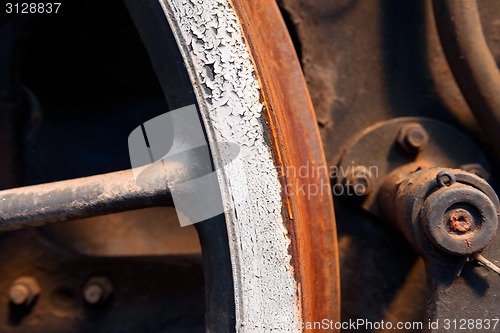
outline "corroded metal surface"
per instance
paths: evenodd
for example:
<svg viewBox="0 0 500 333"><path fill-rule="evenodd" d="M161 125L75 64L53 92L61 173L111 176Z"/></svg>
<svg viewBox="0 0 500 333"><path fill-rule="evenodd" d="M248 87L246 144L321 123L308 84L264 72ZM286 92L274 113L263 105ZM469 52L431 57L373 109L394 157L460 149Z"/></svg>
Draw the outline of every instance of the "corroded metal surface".
<svg viewBox="0 0 500 333"><path fill-rule="evenodd" d="M105 216L94 224L107 224L105 228L93 228L83 221L69 222L65 227L78 224L72 235L64 234L66 243L42 236L33 228L0 234L1 261L0 306L2 332L145 331L151 330L185 332L202 332L210 328L211 306L217 310L217 319L224 317L223 309L215 307L229 298L233 304L230 265L224 242L225 225L223 219L208 224L199 234L204 247L203 270L200 256L167 257L164 248L156 247L162 253L155 253L141 243L154 241L147 235L154 232L164 242L169 229L155 228L166 216L153 211L135 219L130 213L124 216L128 223L109 225ZM16 152L8 145L0 149L7 154L24 154L24 164L3 163L1 168L1 188L44 183L124 170L130 167L126 142L130 131L137 125L168 110L154 71L122 1L114 0L101 5L98 11L87 9L85 1L64 2L62 15L17 15L18 18L36 16L38 25L34 27L22 62L23 81L38 97L43 108L44 121L29 143L17 134ZM193 91L189 81L174 69L184 68L180 57L172 59L161 55L161 60L167 73L160 72L162 86L167 86L174 97L169 100L171 108L192 104L194 99L185 96ZM17 307L8 300L9 289L16 279L24 275L34 276L40 283L42 291L31 307ZM105 304L91 305L84 302L82 289L92 276L105 276L113 285L114 292ZM154 15L144 20L152 30L157 51L176 46L173 38L164 43L153 17L165 18L163 13L152 8ZM76 234L86 238L86 246L93 246L93 253L77 253L64 247ZM119 238L125 231L130 235L122 243L104 242L104 238ZM207 252L206 238L215 239L221 246L211 246ZM24 185L16 176L24 167L27 171ZM13 134L10 123L2 124L6 137ZM146 7L158 1L140 1L140 7ZM100 242L92 242L92 233L99 233ZM12 56L3 47L0 58ZM86 228L85 235L78 234L79 228ZM209 279L217 274L218 284ZM14 156L4 155L3 162ZM143 218L155 223L141 223ZM199 240L191 233L195 245ZM104 253L108 258L95 257ZM0 117L8 122L10 117Z"/></svg>
<svg viewBox="0 0 500 333"><path fill-rule="evenodd" d="M281 7L289 19L290 27L297 35L296 46L301 54L301 61L317 117L328 163L332 167L337 166L353 139L375 124L398 117L426 117L445 122L476 142L486 156L492 157L483 136L453 76L442 48L436 26L431 0L412 2L339 0L279 0ZM425 271L415 252L401 235L371 216L362 212L344 198L335 199L335 208L339 237L342 289L342 320L363 318L375 321L423 321L425 313ZM499 11L500 2L493 0L479 0L478 5L485 38L496 62L500 63L499 34L500 30Z"/></svg>
<svg viewBox="0 0 500 333"><path fill-rule="evenodd" d="M477 322L484 323L498 321L499 311L496 298L500 290L497 271L487 269L470 260L477 258L492 266L482 255L492 258L498 264L497 255L500 242L496 234L500 204L494 190L482 179L472 174L457 169L427 168L421 164L415 163L397 169L385 180L379 198L384 217L398 227L424 259L428 284L427 317L424 323L436 323L424 326L424 332L445 332L461 330L469 332L482 331ZM453 218L463 219L467 224L454 225ZM459 323L454 328L453 322ZM452 324L447 326L447 321Z"/></svg>
<svg viewBox="0 0 500 333"><path fill-rule="evenodd" d="M142 208L173 205L170 191L167 185L163 164L153 164L136 181L131 170L121 171L113 173L26 187L0 191L0 230L7 231L39 226L51 223L60 222Z"/></svg>
<svg viewBox="0 0 500 333"><path fill-rule="evenodd" d="M400 166L415 162L421 165L454 168L462 169L462 165L467 165L475 163L489 170L489 163L484 154L468 137L453 127L441 122L432 119L419 117L401 117L378 123L361 132L346 148L338 169L345 171L349 177L358 172L354 168L353 172L346 172L353 167L363 167L370 171L370 180L371 188L369 192L365 191L363 198L356 198L352 196L362 208L374 214L379 216L379 207L376 199L379 188L387 175ZM402 144L400 136L411 127L423 130L426 140L426 145L418 150L409 150ZM342 184L342 180L346 175L338 174L338 185ZM334 195L341 193L336 186ZM360 185L358 189L363 189Z"/></svg>
<svg viewBox="0 0 500 333"><path fill-rule="evenodd" d="M289 191L284 191L286 206L283 213L288 222L288 228L292 242L290 248L293 259L292 263L299 286L299 296L302 306L303 322L320 321L325 318L336 321L340 318L339 277L335 222L329 185L322 148L311 102L294 49L276 4L272 1L260 0L258 1L232 1L243 25L243 29L262 85L262 97L267 113L267 122L271 131L269 140L274 146L276 159L275 163L282 171L282 185ZM298 171L300 167L306 168L307 173L300 175L292 170ZM315 195L310 191L318 189Z"/></svg>
<svg viewBox="0 0 500 333"><path fill-rule="evenodd" d="M0 273L2 277L0 284L0 312L2 316L0 323L0 331L33 333L44 332L64 333L69 332L137 332L151 331L193 333L207 332L204 322L205 311L203 270L200 255L182 256L124 256L102 257L83 256L49 242L32 228L0 235ZM40 293L31 304L16 305L8 300L9 291L21 275L34 277L40 285ZM85 286L94 277L106 277L113 286L113 293L104 304L88 304L85 300Z"/></svg>
<svg viewBox="0 0 500 333"><path fill-rule="evenodd" d="M439 33L442 46L455 79L463 94L496 155L497 159L500 158L500 140L498 134L500 126L500 74L497 64L484 36L479 15L477 0L434 0L433 5L437 28Z"/></svg>

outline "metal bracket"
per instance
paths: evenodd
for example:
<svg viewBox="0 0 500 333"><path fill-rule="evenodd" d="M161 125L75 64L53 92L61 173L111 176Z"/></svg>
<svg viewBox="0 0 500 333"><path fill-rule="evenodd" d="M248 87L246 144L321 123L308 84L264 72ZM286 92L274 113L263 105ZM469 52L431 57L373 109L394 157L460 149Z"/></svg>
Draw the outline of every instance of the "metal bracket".
<svg viewBox="0 0 500 333"><path fill-rule="evenodd" d="M355 138L347 148L335 173L337 184L341 190L334 186L334 194L346 196L352 199L364 209L380 217L379 207L376 199L380 188L386 176L398 168L411 163L416 163L423 167L437 167L462 169L477 174L488 181L490 168L486 157L476 145L465 135L455 128L442 122L426 118L414 117L402 117L378 123L366 129Z"/></svg>

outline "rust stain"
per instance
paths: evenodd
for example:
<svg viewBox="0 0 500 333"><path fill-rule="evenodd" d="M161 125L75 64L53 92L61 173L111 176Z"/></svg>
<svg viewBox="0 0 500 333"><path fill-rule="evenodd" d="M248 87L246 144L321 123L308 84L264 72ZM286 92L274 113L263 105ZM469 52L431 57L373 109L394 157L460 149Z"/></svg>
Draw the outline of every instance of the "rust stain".
<svg viewBox="0 0 500 333"><path fill-rule="evenodd" d="M269 131L273 140L274 141L272 145L275 158L276 158L276 162L282 173L280 182L283 190L287 189L290 184L287 178L286 173L286 168L283 162L282 156L278 140L278 137L275 125L271 116L270 110L271 110L266 98L263 95L261 90L261 101L264 105L264 109ZM288 217L293 221L293 214L290 199L290 195L285 192L283 197L287 209ZM262 87L262 82L260 82L260 83Z"/></svg>
<svg viewBox="0 0 500 333"><path fill-rule="evenodd" d="M268 134L268 143L272 146L276 166L284 172L287 167L298 168L305 165L324 166L323 171L319 174L302 177L285 172L278 177L283 187L291 186L295 189L313 186L324 186L324 182L329 183L325 159L313 108L300 66L287 30L275 1L271 0L256 0L252 1L232 0L232 4L242 24L242 30L255 66L261 89L261 97L265 110L264 116ZM325 318L335 321L340 321L340 277L333 200L330 192L310 198L294 191L291 195L283 191L284 215L291 242L290 249L298 291L297 295L303 322L320 321Z"/></svg>
<svg viewBox="0 0 500 333"><path fill-rule="evenodd" d="M452 230L464 233L470 230L471 226L471 222L468 216L461 214L457 213L456 215L455 213L450 216L450 222L451 220L450 226Z"/></svg>

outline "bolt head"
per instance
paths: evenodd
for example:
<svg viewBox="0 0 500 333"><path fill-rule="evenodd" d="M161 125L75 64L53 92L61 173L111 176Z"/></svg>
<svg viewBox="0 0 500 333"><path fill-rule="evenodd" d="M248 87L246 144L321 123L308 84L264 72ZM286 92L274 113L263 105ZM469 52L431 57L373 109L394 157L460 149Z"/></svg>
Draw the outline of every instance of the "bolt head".
<svg viewBox="0 0 500 333"><path fill-rule="evenodd" d="M106 301L113 291L112 283L105 277L92 277L85 285L82 291L84 300L89 304L93 305L100 304L106 302Z"/></svg>
<svg viewBox="0 0 500 333"><path fill-rule="evenodd" d="M9 298L12 303L18 305L24 305L29 306L40 293L41 292L41 288L37 280L30 276L24 276L15 280L10 289L9 290Z"/></svg>
<svg viewBox="0 0 500 333"><path fill-rule="evenodd" d="M349 172L344 181L344 186L346 190L346 194L350 195L354 194L355 196L362 197L368 195L372 189L372 181L370 172L364 166L354 168L352 172Z"/></svg>
<svg viewBox="0 0 500 333"><path fill-rule="evenodd" d="M475 223L473 217L469 211L461 208L458 208L451 211L449 217L449 227L451 231L462 234L467 232L471 230L471 226Z"/></svg>
<svg viewBox="0 0 500 333"><path fill-rule="evenodd" d="M87 303L91 304L95 304L99 303L103 300L104 292L103 288L100 285L96 284L90 284L85 287L84 292L84 298Z"/></svg>
<svg viewBox="0 0 500 333"><path fill-rule="evenodd" d="M414 154L424 149L428 142L429 138L427 131L418 123L413 123L402 126L398 135L397 141L399 145L406 153L410 154Z"/></svg>
<svg viewBox="0 0 500 333"><path fill-rule="evenodd" d="M17 305L20 305L26 303L30 296L30 291L27 286L26 286L22 284L17 284L12 286L9 290L9 298L11 302Z"/></svg>

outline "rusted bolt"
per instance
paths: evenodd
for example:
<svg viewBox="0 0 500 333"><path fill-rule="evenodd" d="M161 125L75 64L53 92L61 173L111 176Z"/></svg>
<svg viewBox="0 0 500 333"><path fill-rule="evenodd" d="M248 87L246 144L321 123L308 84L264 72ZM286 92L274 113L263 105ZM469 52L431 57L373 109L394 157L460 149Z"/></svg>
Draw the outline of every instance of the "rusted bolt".
<svg viewBox="0 0 500 333"><path fill-rule="evenodd" d="M423 149L427 145L429 138L427 131L418 123L413 123L402 126L398 135L397 141L400 146L406 153L410 154L414 154Z"/></svg>
<svg viewBox="0 0 500 333"><path fill-rule="evenodd" d="M23 305L28 306L32 304L35 299L41 292L41 288L39 284L35 278L28 276L24 276L15 280L14 282L9 290L9 298L12 303L18 305Z"/></svg>
<svg viewBox="0 0 500 333"><path fill-rule="evenodd" d="M474 163L470 164L466 164L459 167L459 169L463 170L470 173L477 175L479 177L485 179L483 180L489 181L491 176L490 175L490 174L481 164L477 163Z"/></svg>
<svg viewBox="0 0 500 333"><path fill-rule="evenodd" d="M449 222L449 226L451 230L456 232L463 233L470 231L473 223L474 223L474 219L470 213L466 210L461 208L457 208L452 211L450 215Z"/></svg>
<svg viewBox="0 0 500 333"><path fill-rule="evenodd" d="M361 197L368 195L372 189L373 185L372 184L371 174L367 168L362 166L360 166L353 169L352 172L349 172L344 181L344 186L346 190L345 194L349 195L355 195Z"/></svg>
<svg viewBox="0 0 500 333"><path fill-rule="evenodd" d="M93 277L86 283L83 289L83 294L84 298L87 303L92 305L104 303L106 301L113 291L112 285L108 279L104 277Z"/></svg>

